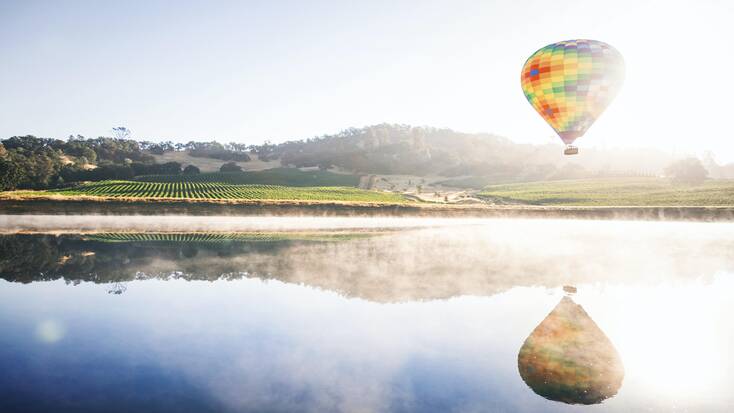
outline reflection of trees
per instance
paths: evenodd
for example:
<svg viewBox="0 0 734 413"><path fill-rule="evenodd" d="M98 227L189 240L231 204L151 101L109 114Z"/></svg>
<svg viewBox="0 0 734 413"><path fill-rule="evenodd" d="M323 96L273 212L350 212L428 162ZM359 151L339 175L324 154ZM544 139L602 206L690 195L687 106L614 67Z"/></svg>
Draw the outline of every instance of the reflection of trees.
<svg viewBox="0 0 734 413"><path fill-rule="evenodd" d="M615 395L621 386L624 375L624 369L619 355L610 341L584 310L569 297L564 297L545 319L536 327L521 347L518 357L518 369L523 380L534 392L547 399L572 404L596 404Z"/></svg>
<svg viewBox="0 0 734 413"><path fill-rule="evenodd" d="M46 235L13 235L0 237L0 276L6 280L26 283L36 281L56 280L61 278L71 281L79 280L86 281L104 282L127 279L125 268L121 265L127 255L127 251L115 249L113 245L90 245L75 237L69 237Z"/></svg>
<svg viewBox="0 0 734 413"><path fill-rule="evenodd" d="M107 289L107 293L109 294L120 295L125 292L127 288L126 284L118 282L117 282Z"/></svg>
<svg viewBox="0 0 734 413"><path fill-rule="evenodd" d="M186 245L181 248L181 252L182 256L187 258L191 258L195 257L198 253L198 250L196 246L192 245Z"/></svg>
<svg viewBox="0 0 734 413"><path fill-rule="evenodd" d="M578 232L579 236L561 238L549 243L547 234L520 239L514 232L494 234L482 228L458 227L450 230L436 229L396 231L315 233L208 234L130 233L84 235L22 235L0 236L0 279L17 282L63 279L69 282L87 281L103 283L120 282L149 278L199 280L235 279L244 277L280 280L287 283L302 284L372 301L389 302L440 299L462 295L491 295L518 286L538 286L557 287L559 283L580 284L607 282L635 284L700 277L734 269L734 242L718 236L678 237L639 234L605 238L595 233Z"/></svg>
<svg viewBox="0 0 734 413"><path fill-rule="evenodd" d="M246 274L269 273L279 251L298 242L286 239L276 239L265 242L244 242L240 240L213 242L139 241L121 242L112 242L93 237L74 235L59 236L18 234L14 235L0 236L0 278L8 281L25 283L63 279L70 283L85 281L103 283L118 283L143 278L181 278L193 280L213 280L223 278L239 278ZM251 265L238 260L234 262L229 259L254 255L260 258ZM260 271L264 264L268 268Z"/></svg>

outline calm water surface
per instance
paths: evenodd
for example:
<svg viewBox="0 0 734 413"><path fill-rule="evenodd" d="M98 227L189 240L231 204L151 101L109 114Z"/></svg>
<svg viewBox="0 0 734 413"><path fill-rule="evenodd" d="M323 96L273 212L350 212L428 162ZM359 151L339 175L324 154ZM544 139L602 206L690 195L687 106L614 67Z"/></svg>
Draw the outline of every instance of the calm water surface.
<svg viewBox="0 0 734 413"><path fill-rule="evenodd" d="M734 226L726 224L565 221L458 220L202 219L193 222L167 217L152 228L148 218L101 221L72 217L54 229L51 221L2 218L4 228L56 233L10 234L0 235L0 412L56 411L310 412L398 412L729 411L734 402ZM565 285L577 287L576 293L562 291ZM72 224L85 231L70 234Z"/></svg>

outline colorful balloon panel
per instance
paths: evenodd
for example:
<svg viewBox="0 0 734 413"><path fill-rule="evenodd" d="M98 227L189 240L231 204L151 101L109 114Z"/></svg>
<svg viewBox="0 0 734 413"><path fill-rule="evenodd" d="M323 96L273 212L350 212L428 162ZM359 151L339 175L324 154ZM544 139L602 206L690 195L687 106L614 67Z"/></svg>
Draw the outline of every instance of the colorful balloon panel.
<svg viewBox="0 0 734 413"><path fill-rule="evenodd" d="M566 144L571 144L574 140L583 135L614 98L622 85L624 77L624 62L620 53L611 46L603 42L592 40L568 40L548 45L538 50L527 60L522 69L521 82L522 88L527 99L534 108L558 134Z"/></svg>

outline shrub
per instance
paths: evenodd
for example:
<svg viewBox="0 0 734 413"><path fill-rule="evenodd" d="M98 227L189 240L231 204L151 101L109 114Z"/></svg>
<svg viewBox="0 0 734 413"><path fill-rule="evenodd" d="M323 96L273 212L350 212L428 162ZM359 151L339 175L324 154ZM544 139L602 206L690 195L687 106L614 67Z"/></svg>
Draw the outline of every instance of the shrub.
<svg viewBox="0 0 734 413"><path fill-rule="evenodd" d="M693 184L700 184L704 182L708 174L702 163L699 159L691 157L673 162L664 169L665 175L670 178L674 183Z"/></svg>
<svg viewBox="0 0 734 413"><path fill-rule="evenodd" d="M242 168L240 166L233 162L227 162L220 167L220 172L241 172Z"/></svg>
<svg viewBox="0 0 734 413"><path fill-rule="evenodd" d="M189 165L184 168L183 173L186 175L198 174L200 173L200 169L194 165Z"/></svg>

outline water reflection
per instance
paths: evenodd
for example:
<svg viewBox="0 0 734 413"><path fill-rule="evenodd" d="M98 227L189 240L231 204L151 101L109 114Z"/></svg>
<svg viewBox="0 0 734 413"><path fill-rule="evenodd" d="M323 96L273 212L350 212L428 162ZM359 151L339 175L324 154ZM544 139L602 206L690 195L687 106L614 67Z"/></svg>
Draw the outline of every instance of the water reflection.
<svg viewBox="0 0 734 413"><path fill-rule="evenodd" d="M518 354L518 369L523 380L537 394L550 400L573 404L597 404L617 394L624 377L624 367L617 351L608 338L580 305L576 304L569 296L564 296L558 304L534 330L525 341Z"/></svg>
<svg viewBox="0 0 734 413"><path fill-rule="evenodd" d="M189 280L202 280L233 279L251 276L267 277L279 264L276 258L285 251L299 246L308 249L308 244L325 243L360 239L376 235L380 232L355 232L333 233L316 232L310 233L107 233L50 235L46 234L32 234L0 235L0 276L8 281L21 282L48 281L62 278L73 285L83 281L112 284L108 292L118 295L126 290L125 281L157 278L162 279L181 278Z"/></svg>
<svg viewBox="0 0 734 413"><path fill-rule="evenodd" d="M727 411L734 403L731 385L734 380L734 301L734 236L730 226L567 222L562 225L543 222L492 222L482 226L392 231L320 231L296 233L114 233L0 236L0 402L0 412L31 411L261 412L266 411L342 412L367 411L414 412L566 412L580 409L567 403L590 403L609 397L592 409L601 412L656 411ZM572 339L568 332L561 346L577 346L585 359L576 362L579 371L564 375L541 363L518 362L518 350L549 309L557 305L554 323L591 333ZM562 299L560 287L566 283L580 287L573 299ZM529 366L554 373L536 380L521 371ZM546 344L539 331L524 352L529 354ZM607 368L599 374L596 364L606 353ZM535 389L565 403L552 402L528 389ZM614 343L620 355L603 344L602 335ZM536 384L557 386L539 390Z"/></svg>
<svg viewBox="0 0 734 413"><path fill-rule="evenodd" d="M489 296L520 286L543 286L556 289L559 285L610 282L642 285L712 277L718 270L734 271L734 243L726 226L653 225L642 231L639 223L566 223L559 238L557 224L492 222L488 225L412 230L382 229L297 232L199 233L110 233L43 235L17 234L0 236L0 279L24 283L62 279L74 285L84 282L123 284L108 288L112 295L125 294L125 282L146 279L229 280L245 278L274 279L293 284L303 284L375 302L401 302L450 298L465 295Z"/></svg>

